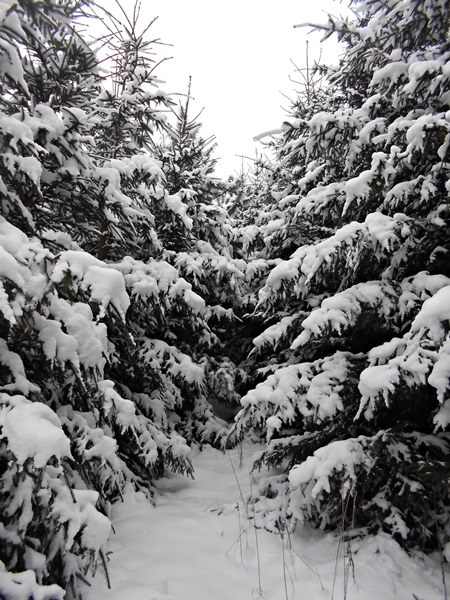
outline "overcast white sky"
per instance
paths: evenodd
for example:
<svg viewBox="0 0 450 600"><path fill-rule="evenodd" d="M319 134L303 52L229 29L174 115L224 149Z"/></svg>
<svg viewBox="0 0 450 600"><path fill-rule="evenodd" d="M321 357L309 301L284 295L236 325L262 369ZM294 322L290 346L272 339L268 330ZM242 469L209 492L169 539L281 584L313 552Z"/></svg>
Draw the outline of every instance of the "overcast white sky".
<svg viewBox="0 0 450 600"><path fill-rule="evenodd" d="M280 126L286 113L281 107L289 104L280 91L291 97L295 85L288 79L295 74L291 59L300 67L304 67L306 40L310 40L310 59L319 58L321 33L311 33L309 28L293 29L294 24L309 22L326 23L328 14L341 15L347 11L349 0L142 0L142 24L154 17L159 17L148 34L174 46L158 48L159 57L169 56L174 58L163 63L154 74L166 82L161 88L168 92L186 92L190 74L192 78L192 92L197 110L204 109L201 119L204 137L214 134L218 145L215 155L220 159L216 172L223 177L241 171L241 160L236 155L255 156L255 143L252 138L260 133ZM337 61L338 47L334 40L323 44L322 59L329 64ZM113 8L114 0L103 0L106 6ZM133 0L121 3L132 10Z"/></svg>

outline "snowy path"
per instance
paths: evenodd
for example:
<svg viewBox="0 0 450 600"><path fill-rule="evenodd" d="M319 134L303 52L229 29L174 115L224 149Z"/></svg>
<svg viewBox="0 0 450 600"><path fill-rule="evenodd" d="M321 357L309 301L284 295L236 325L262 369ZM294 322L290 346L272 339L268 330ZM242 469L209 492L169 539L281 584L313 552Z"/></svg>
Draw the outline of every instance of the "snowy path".
<svg viewBox="0 0 450 600"><path fill-rule="evenodd" d="M246 519L238 485L230 461L231 456L244 496L249 488L249 472L254 448L244 447L243 466L239 467L238 449L225 455L211 448L193 454L196 480L176 475L159 481L158 488L165 494L158 496L155 509L140 495L130 494L114 508L113 521L116 533L108 544L109 567L112 589L108 590L103 575L99 573L84 594L86 600L249 600L260 597L266 600L331 600L336 560L337 542L333 536L300 528L290 539L296 554L285 547L285 564L281 537L258 529L258 542L261 571L261 596L259 592L258 566L255 533ZM442 576L437 558L419 562L408 559L389 538L379 537L360 543L355 556L355 581L349 581L347 600L413 600L414 596L420 600L444 600ZM333 600L344 598L342 581L343 563L340 559ZM287 595L285 586L284 563L286 570ZM319 577L311 569L317 569Z"/></svg>

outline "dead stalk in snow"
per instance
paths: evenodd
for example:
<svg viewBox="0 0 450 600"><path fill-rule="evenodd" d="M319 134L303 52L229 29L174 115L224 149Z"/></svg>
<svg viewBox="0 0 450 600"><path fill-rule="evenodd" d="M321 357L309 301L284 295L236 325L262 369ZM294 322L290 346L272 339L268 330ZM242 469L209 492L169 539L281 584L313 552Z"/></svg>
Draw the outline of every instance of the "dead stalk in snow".
<svg viewBox="0 0 450 600"><path fill-rule="evenodd" d="M253 512L252 518L250 515L248 509L236 471L236 470L231 457L230 452L228 452L229 459L232 469L238 488L239 492L246 514L248 522L251 523L253 518L253 528L255 536L255 545L257 558L258 572L258 589L256 590L259 596L263 595L262 594L261 573L261 568L258 537L256 523L256 515L254 503L253 491L251 478L251 474L249 472L250 492L250 501L252 506ZM242 532L239 537L241 540Z"/></svg>
<svg viewBox="0 0 450 600"><path fill-rule="evenodd" d="M344 600L346 600L350 573L352 573L353 580L355 580L355 573L350 534L349 532L353 529L356 509L356 492L354 483L349 491L348 489L347 495L341 494L341 523L338 547L336 558L332 592L332 600L334 599L334 594L337 575L337 571L340 555L343 554L344 576ZM350 505L351 503L351 510L350 527L347 529L347 521Z"/></svg>
<svg viewBox="0 0 450 600"><path fill-rule="evenodd" d="M250 491L250 498L253 511L253 528L255 536L255 544L257 556L258 574L258 589L257 591L260 597L262 595L261 574L261 569L259 549L259 544L257 531L256 520L256 515L254 499L253 494L253 489L251 477L251 473L249 473Z"/></svg>

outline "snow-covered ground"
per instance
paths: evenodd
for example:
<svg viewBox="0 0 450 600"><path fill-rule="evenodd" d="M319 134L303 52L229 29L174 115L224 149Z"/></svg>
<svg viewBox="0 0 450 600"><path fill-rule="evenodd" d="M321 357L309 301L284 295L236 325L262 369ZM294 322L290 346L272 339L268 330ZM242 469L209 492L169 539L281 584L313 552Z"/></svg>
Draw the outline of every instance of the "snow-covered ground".
<svg viewBox="0 0 450 600"><path fill-rule="evenodd" d="M157 484L161 494L156 497L156 507L151 506L142 495L130 492L122 503L116 504L112 515L115 532L108 543L108 567L112 588L108 590L105 578L100 571L83 594L87 600L250 600L260 597L266 600L329 600L352 599L365 600L445 600L443 578L439 556L409 558L390 537L381 535L351 544L355 575L348 571L348 586L344 586L347 561L341 552L338 558L338 537L299 526L285 539L261 529L255 530L247 518L241 495L247 497L250 485L249 473L257 447L247 445L224 454L208 446L202 451L194 450L192 458L195 470L195 480L176 475L160 480ZM450 570L446 564L446 576L450 583Z"/></svg>

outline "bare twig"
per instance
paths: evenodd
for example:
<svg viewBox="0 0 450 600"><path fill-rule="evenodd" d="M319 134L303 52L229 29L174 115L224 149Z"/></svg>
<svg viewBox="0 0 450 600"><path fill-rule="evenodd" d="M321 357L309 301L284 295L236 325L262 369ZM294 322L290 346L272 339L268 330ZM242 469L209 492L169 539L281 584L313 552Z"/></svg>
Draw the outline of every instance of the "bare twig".
<svg viewBox="0 0 450 600"><path fill-rule="evenodd" d="M253 526L255 537L255 544L257 557L258 573L258 582L259 586L257 591L260 596L262 595L261 572L261 568L259 548L259 543L256 524L256 514L253 494L253 490L251 478L251 474L249 472L250 492L250 497L252 505L253 511Z"/></svg>

